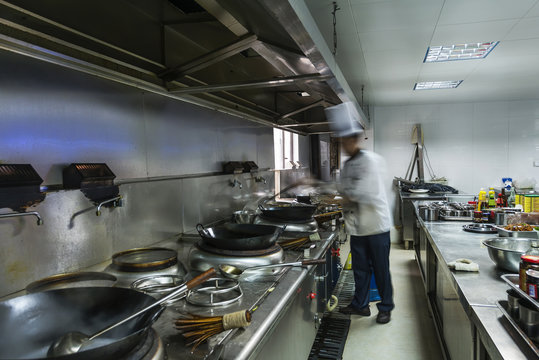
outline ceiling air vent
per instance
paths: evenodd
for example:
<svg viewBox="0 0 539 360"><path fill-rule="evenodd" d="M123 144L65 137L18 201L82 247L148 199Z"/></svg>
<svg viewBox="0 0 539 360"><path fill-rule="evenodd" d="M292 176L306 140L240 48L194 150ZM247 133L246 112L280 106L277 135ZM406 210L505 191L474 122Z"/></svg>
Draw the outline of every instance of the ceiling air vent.
<svg viewBox="0 0 539 360"><path fill-rule="evenodd" d="M206 12L207 11L196 2L197 1L191 0L169 0L170 3L185 14L189 14L200 13Z"/></svg>

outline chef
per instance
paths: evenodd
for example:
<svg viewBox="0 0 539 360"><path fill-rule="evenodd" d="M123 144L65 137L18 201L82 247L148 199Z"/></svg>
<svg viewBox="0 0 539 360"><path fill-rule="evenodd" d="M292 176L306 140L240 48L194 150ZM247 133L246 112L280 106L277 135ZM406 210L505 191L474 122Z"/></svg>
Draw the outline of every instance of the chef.
<svg viewBox="0 0 539 360"><path fill-rule="evenodd" d="M340 139L342 148L350 157L346 162L342 171L339 191L343 197L343 212L347 232L350 236L350 242L355 285L355 292L353 301L347 306L339 310L343 313L364 316L370 316L369 300L370 280L373 272L381 299L377 305L378 313L376 321L381 324L389 323L394 304L389 261L391 220L386 191L384 186L385 168L385 163L381 156L361 148L363 133L359 125L359 114L352 103L347 102L325 109L326 115L332 129Z"/></svg>

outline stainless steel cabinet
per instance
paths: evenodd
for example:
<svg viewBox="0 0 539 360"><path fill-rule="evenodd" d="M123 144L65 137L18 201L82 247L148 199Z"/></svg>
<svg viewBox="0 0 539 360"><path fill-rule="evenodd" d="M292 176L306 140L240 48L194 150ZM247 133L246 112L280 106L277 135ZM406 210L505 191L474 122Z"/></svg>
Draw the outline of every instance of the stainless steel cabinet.
<svg viewBox="0 0 539 360"><path fill-rule="evenodd" d="M471 323L459 299L458 295L451 282L445 269L441 268L440 263L437 263L436 280L436 301L442 321L441 328L447 349L451 359L474 359L474 331Z"/></svg>

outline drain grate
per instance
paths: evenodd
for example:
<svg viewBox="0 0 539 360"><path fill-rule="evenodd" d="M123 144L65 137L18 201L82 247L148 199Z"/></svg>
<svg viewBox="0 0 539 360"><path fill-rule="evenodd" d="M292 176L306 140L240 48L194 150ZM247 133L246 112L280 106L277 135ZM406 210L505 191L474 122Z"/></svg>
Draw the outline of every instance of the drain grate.
<svg viewBox="0 0 539 360"><path fill-rule="evenodd" d="M308 360L341 360L346 342L350 324L350 316L335 311L331 313L325 313L318 331L309 356ZM334 295L338 297L339 303L345 306L351 302L354 295L354 280L352 271L342 271L334 290Z"/></svg>
<svg viewBox="0 0 539 360"><path fill-rule="evenodd" d="M350 319L326 317L324 317L318 331L308 359L311 360L333 359L338 360L342 359L342 357L350 325Z"/></svg>

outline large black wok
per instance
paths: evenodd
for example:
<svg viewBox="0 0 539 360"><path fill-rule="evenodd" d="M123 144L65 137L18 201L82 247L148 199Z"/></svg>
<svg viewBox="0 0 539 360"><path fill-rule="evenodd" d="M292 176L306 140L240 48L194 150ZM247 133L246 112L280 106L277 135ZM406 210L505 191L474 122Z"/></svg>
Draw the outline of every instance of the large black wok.
<svg viewBox="0 0 539 360"><path fill-rule="evenodd" d="M155 301L153 297L130 289L106 287L84 287L54 290L17 297L0 303L0 359L44 359L51 344L60 337L71 331L80 331L91 334L139 310ZM75 359L79 360L94 359L105 360L118 358L132 349L146 336L147 331L165 308L158 307L112 330L75 354L58 357L58 359Z"/></svg>
<svg viewBox="0 0 539 360"><path fill-rule="evenodd" d="M197 225L197 229L204 243L219 249L234 250L257 250L266 249L275 244L277 240L284 230L284 228L270 225L240 224L227 223L227 224L209 228L205 228L200 224Z"/></svg>
<svg viewBox="0 0 539 360"><path fill-rule="evenodd" d="M283 220L294 221L303 221L311 219L317 208L315 205L302 204L280 203L270 205L265 205L259 204L259 208L263 215L271 218Z"/></svg>

